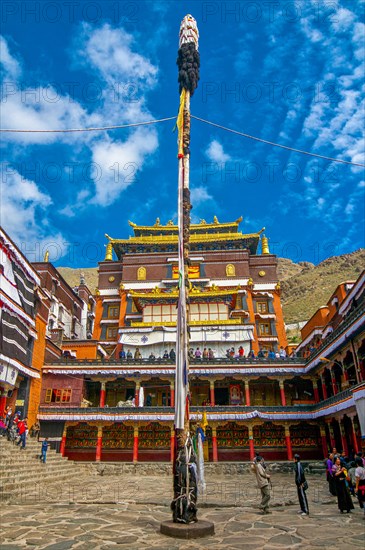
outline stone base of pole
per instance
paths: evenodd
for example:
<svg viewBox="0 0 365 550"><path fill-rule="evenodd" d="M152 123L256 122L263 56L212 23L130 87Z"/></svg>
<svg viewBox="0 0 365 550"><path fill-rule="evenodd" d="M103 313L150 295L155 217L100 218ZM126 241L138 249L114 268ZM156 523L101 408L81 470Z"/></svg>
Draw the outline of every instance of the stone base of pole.
<svg viewBox="0 0 365 550"><path fill-rule="evenodd" d="M160 528L160 532L165 535L172 537L183 539L194 539L201 538L214 535L214 524L211 522L203 520L188 524L180 523L174 523L172 520L161 522Z"/></svg>

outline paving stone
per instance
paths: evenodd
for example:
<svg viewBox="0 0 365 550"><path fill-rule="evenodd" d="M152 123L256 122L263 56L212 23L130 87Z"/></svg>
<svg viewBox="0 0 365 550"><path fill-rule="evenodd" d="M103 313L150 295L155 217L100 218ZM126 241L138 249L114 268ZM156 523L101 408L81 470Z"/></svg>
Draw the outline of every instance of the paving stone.
<svg viewBox="0 0 365 550"><path fill-rule="evenodd" d="M76 541L72 540L66 540L64 541L58 542L44 547L44 550L67 550L73 547L76 543Z"/></svg>
<svg viewBox="0 0 365 550"><path fill-rule="evenodd" d="M286 547L290 547L294 545L302 543L302 539L298 537L292 535L286 534L280 534L270 538L269 543L276 546L281 545Z"/></svg>

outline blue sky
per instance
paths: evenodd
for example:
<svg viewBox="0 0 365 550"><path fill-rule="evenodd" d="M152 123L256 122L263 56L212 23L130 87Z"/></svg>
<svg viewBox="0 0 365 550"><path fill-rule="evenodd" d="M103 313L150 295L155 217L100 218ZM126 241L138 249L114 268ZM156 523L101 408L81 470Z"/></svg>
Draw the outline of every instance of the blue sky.
<svg viewBox="0 0 365 550"><path fill-rule="evenodd" d="M284 145L354 162L364 163L364 0L325 2L308 0L293 2L272 1L232 2L169 1L79 2L2 2L1 73L1 128L61 129L124 124L175 116L179 103L176 61L180 21L187 12L196 17L200 33L201 79L191 103L192 113L204 119ZM104 258L105 232L116 238L126 238L131 234L128 219L140 224L153 224L157 216L164 224L170 219L176 221L177 185L176 135L171 121L152 126L105 132L65 134L2 134L1 224L32 261L42 259L46 248L56 266L91 267ZM215 214L222 223L243 216L242 232L254 232L265 226L272 251L280 256L317 263L329 256L349 252L364 246L364 201L365 179L363 169L297 154L234 135L194 120L192 124L191 182L194 222L212 220Z"/></svg>

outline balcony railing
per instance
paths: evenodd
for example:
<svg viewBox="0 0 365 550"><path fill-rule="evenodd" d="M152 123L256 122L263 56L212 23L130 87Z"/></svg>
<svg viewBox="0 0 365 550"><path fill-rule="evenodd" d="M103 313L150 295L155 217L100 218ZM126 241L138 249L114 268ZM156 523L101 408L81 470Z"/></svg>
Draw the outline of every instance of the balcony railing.
<svg viewBox="0 0 365 550"><path fill-rule="evenodd" d="M78 359L70 357L62 357L46 364L46 366L63 364L70 365L92 365L94 364L106 366L112 366L121 365L125 366L144 365L170 365L172 366L176 364L176 360L172 359L163 359L159 358L154 360L148 358L136 359L96 359ZM255 358L255 359L242 357L244 358L226 358L204 359L191 359L189 363L195 366L206 365L244 365L251 366L292 365L305 366L305 361L303 358L289 357L282 359Z"/></svg>
<svg viewBox="0 0 365 550"><path fill-rule="evenodd" d="M308 362L310 362L318 356L323 354L323 350L327 347L339 336L357 320L365 311L365 303L361 303L352 313L347 316L344 320L334 331L330 332L322 342L320 346L305 360Z"/></svg>
<svg viewBox="0 0 365 550"><path fill-rule="evenodd" d="M206 412L217 413L232 412L233 409L236 414L251 412L255 410L268 413L293 412L298 412L298 410L306 412L314 412L342 401L350 397L353 390L362 386L365 387L365 383L362 383L345 390L327 399L315 404L300 404L293 406L287 406L277 405L273 406L259 405L246 406L242 405L190 406L191 413ZM48 414L64 413L65 414L93 414L130 414L174 414L174 408L169 406L119 407L72 407L68 405L60 405L50 406L39 406L39 413Z"/></svg>

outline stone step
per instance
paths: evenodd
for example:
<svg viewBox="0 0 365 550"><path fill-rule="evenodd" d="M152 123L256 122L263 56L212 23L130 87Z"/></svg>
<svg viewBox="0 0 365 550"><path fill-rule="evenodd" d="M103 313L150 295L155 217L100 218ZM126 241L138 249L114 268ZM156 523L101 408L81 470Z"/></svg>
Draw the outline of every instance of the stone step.
<svg viewBox="0 0 365 550"><path fill-rule="evenodd" d="M13 470L2 471L0 475L0 481L4 482L9 480L18 479L26 479L29 477L39 477L43 476L45 472L51 471L55 474L64 473L69 473L73 472L78 473L78 469L73 466L73 464L54 464L46 462L46 464L39 462L26 469L20 470L17 468Z"/></svg>
<svg viewBox="0 0 365 550"><path fill-rule="evenodd" d="M19 464L24 464L34 462L40 456L41 452L27 451L23 451L17 448L10 454L0 457L1 464L14 464L14 460ZM72 463L66 458L68 457L63 457L59 454L53 453L47 453L47 461L53 462L66 463Z"/></svg>
<svg viewBox="0 0 365 550"><path fill-rule="evenodd" d="M19 490L24 490L35 487L40 487L46 485L47 483L52 485L57 486L58 483L62 482L62 485L74 483L81 478L78 474L62 473L58 473L56 479L53 472L51 472L47 475L45 475L38 479L32 478L25 480L19 480L12 482L1 483L1 487L2 491L7 492L11 492Z"/></svg>

